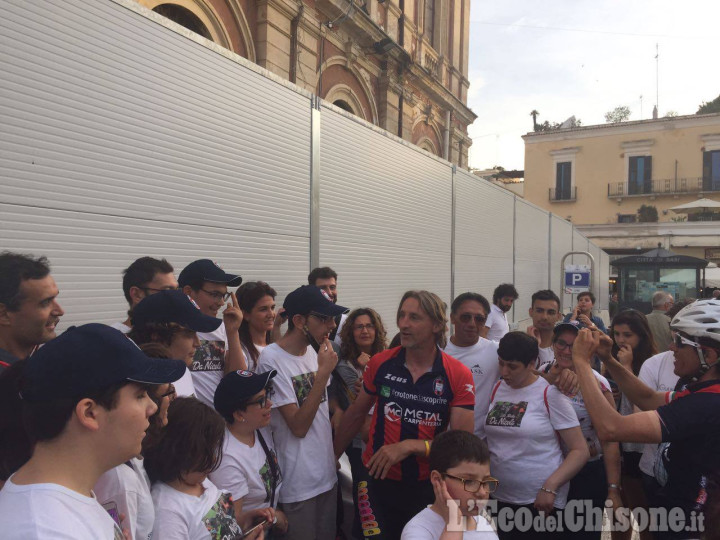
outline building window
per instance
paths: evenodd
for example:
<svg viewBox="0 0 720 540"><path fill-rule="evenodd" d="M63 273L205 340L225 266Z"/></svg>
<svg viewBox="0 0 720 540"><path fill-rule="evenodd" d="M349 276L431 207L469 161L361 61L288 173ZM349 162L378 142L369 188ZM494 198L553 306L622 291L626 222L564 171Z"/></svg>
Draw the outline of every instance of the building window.
<svg viewBox="0 0 720 540"><path fill-rule="evenodd" d="M618 223L635 223L636 221L636 214L618 214Z"/></svg>
<svg viewBox="0 0 720 540"><path fill-rule="evenodd" d="M424 19L424 33L430 44L434 47L434 36L435 0L425 0Z"/></svg>
<svg viewBox="0 0 720 540"><path fill-rule="evenodd" d="M353 114L355 114L355 112L348 102L344 100L338 99L333 102L333 106L334 105L344 110Z"/></svg>
<svg viewBox="0 0 720 540"><path fill-rule="evenodd" d="M555 200L568 200L572 198L571 181L572 164L569 162L558 162L556 165Z"/></svg>
<svg viewBox="0 0 720 540"><path fill-rule="evenodd" d="M652 192L652 156L633 156L629 158L628 189L628 195L644 194L648 194Z"/></svg>
<svg viewBox="0 0 720 540"><path fill-rule="evenodd" d="M191 31L196 33L207 39L212 41L212 36L210 32L200 19L196 15L186 8L175 4L168 3L156 6L153 11L168 18Z"/></svg>
<svg viewBox="0 0 720 540"><path fill-rule="evenodd" d="M705 151L703 154L703 191L720 191L720 150L714 150L712 151Z"/></svg>

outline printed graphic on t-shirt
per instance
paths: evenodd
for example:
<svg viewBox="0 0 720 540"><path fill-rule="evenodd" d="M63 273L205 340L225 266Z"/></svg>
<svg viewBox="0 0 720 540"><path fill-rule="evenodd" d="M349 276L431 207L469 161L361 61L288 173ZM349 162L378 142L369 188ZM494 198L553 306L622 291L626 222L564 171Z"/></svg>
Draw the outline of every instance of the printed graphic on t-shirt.
<svg viewBox="0 0 720 540"><path fill-rule="evenodd" d="M499 401L495 403L492 409L488 414L485 425L507 427L519 427L527 409L528 402L524 401L517 403Z"/></svg>
<svg viewBox="0 0 720 540"><path fill-rule="evenodd" d="M483 375L484 373L483 369L482 368L479 364L476 364L470 368L471 372L475 375Z"/></svg>
<svg viewBox="0 0 720 540"><path fill-rule="evenodd" d="M266 495L265 502L272 504L271 498L273 485L277 486L281 482L282 476L276 454L274 450L270 449L271 456L274 461L274 466L276 473L276 478L273 479L272 469L269 464L267 458L259 472L261 479L266 491Z"/></svg>
<svg viewBox="0 0 720 540"><path fill-rule="evenodd" d="M192 365L190 370L193 372L224 371L225 346L225 342L221 340L209 341L201 340L201 344L196 351L194 355Z"/></svg>
<svg viewBox="0 0 720 540"><path fill-rule="evenodd" d="M310 372L297 375L291 378L298 405L300 407L308 396L315 382L316 372ZM321 401L325 401L325 395L324 393Z"/></svg>
<svg viewBox="0 0 720 540"><path fill-rule="evenodd" d="M234 510L232 499L229 493L223 493L213 506L203 518L202 521L210 533L211 540L231 540L241 534L241 529L233 516Z"/></svg>

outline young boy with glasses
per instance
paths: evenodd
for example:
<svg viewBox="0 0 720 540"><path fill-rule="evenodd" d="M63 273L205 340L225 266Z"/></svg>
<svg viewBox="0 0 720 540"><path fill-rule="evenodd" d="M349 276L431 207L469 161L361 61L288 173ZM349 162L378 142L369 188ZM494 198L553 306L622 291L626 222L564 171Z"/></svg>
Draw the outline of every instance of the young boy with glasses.
<svg viewBox="0 0 720 540"><path fill-rule="evenodd" d="M494 540L498 538L487 519L481 514L491 493L497 488L498 481L490 475L490 456L487 446L482 440L467 432L460 430L450 430L439 435L434 439L429 458L431 471L430 478L435 494L435 499L432 505L423 510L408 522L402 532L401 540L488 540Z"/></svg>
<svg viewBox="0 0 720 540"><path fill-rule="evenodd" d="M349 310L334 303L324 291L312 285L305 285L288 294L283 305L288 318L288 331L279 341L267 346L258 357L257 374L277 370L273 383L274 391L271 420L279 462L284 478L279 494L280 507L286 515L289 526L286 539L331 540L336 536L336 462L333 452L329 410L326 389L338 360L328 337L336 325L334 317Z"/></svg>
<svg viewBox="0 0 720 540"><path fill-rule="evenodd" d="M214 318L229 299L222 316L223 323L215 331L197 334L200 343L190 367L197 398L212 408L215 391L224 374L234 371L248 369L242 350L238 331L242 322L243 316L234 293L228 291L228 287L238 287L242 282L242 278L238 275L226 273L214 262L208 259L200 259L191 263L184 268L178 277L178 283L182 290L199 308L202 313Z"/></svg>

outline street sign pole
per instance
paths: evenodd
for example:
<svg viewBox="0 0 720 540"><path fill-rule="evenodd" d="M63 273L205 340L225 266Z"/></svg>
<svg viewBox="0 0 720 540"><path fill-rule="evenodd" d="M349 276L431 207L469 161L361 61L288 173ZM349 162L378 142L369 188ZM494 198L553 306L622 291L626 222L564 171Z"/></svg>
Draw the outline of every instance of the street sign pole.
<svg viewBox="0 0 720 540"><path fill-rule="evenodd" d="M561 313L564 313L565 278L565 262L567 258L572 255L584 255L588 257L590 261L590 280L588 290L593 291L592 281L595 276L595 261L593 255L586 251L572 251L566 253L562 258L560 267L561 275L561 283L563 287L562 293L560 296L561 303L560 308ZM599 299L599 290L595 290L595 297Z"/></svg>

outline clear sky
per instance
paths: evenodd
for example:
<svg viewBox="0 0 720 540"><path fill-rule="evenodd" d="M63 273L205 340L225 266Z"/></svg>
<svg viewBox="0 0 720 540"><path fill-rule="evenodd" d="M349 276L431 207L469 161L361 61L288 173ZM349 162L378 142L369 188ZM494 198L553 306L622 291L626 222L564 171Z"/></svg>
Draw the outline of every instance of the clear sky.
<svg viewBox="0 0 720 540"><path fill-rule="evenodd" d="M521 135L532 130L531 110L536 109L540 114L537 121L561 122L573 115L587 125L604 123L604 113L624 104L632 110L630 120L649 119L656 101L656 43L659 47L659 112L662 117L672 110L681 115L695 113L699 105L720 95L720 69L716 68L720 37L720 1L714 0L512 0L501 2L494 0L471 0L470 54L468 106L479 116L468 131L473 141L468 165L475 168L488 168L497 165L510 169L522 169L524 165L524 146Z"/></svg>

